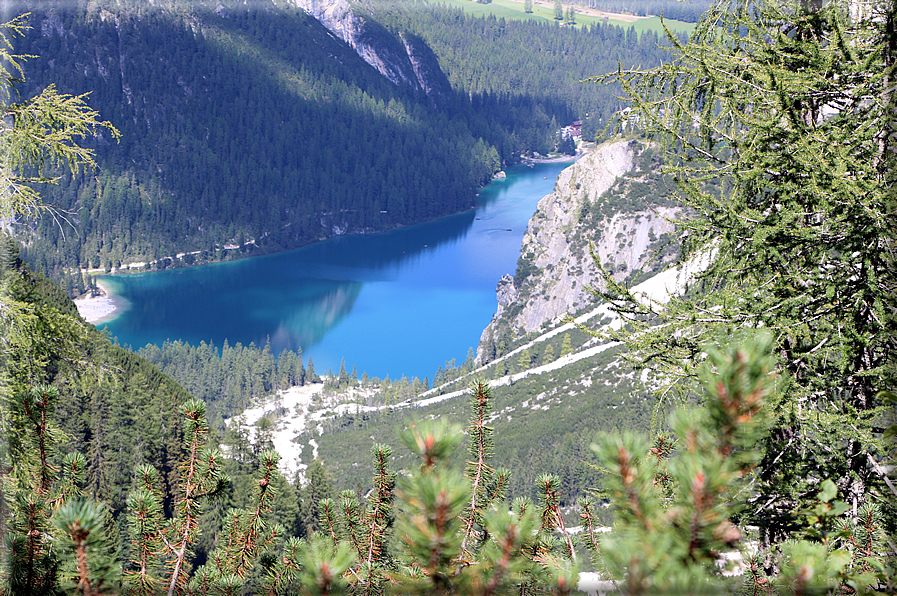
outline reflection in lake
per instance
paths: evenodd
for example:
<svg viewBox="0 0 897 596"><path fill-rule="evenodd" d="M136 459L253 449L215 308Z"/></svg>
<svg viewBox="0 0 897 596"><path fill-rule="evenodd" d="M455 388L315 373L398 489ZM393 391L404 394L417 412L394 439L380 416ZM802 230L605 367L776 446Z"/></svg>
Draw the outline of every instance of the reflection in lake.
<svg viewBox="0 0 897 596"><path fill-rule="evenodd" d="M195 344L201 342L270 344L273 351L302 348L304 356L313 356L318 373L339 369L341 359L372 376L427 376L448 359L463 361L469 347L474 347L495 309L495 285L502 274L514 272L524 229L540 198L551 191L562 164L509 168L507 180L494 182L482 191L478 210L382 234L344 236L292 251L232 262L159 272L105 277L102 282L132 305L107 326L121 343L137 347L176 338Z"/></svg>

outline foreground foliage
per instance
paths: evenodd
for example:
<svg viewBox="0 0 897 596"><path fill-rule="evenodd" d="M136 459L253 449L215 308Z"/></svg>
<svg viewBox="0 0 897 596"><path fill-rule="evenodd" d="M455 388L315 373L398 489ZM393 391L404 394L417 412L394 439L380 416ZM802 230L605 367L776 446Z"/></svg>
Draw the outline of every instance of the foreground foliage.
<svg viewBox="0 0 897 596"><path fill-rule="evenodd" d="M558 478L547 473L538 479L539 501L502 502L510 471L491 468L490 390L483 382L472 387L467 460L463 473L446 460L462 436L461 429L439 420L410 425L400 439L421 460L417 469L398 476L389 469L390 447L375 445L373 488L364 498L351 491L320 502L320 531L303 538L288 537L270 518L278 456L269 450L260 454L260 474L247 507L228 511L226 523L204 564L191 564L204 508L229 488L219 451L208 447L204 404L194 399L184 405L186 460L181 468L174 510L167 516L158 487L158 475L151 466L138 466L129 500L130 561L120 561L105 505L79 496L83 455L69 454L58 472L51 463L54 441L51 411L60 394L53 387L36 387L13 400L16 428L26 437L11 475L4 476L3 500L7 539L2 579L5 590L17 594L230 594L251 593L458 594L539 593L568 594L575 588L584 557L578 546L591 550L594 567L626 594L717 592L725 588L719 571L727 569L723 554L747 547L745 526L736 523L754 483L761 452L756 447L772 418L776 394L784 387L773 373L772 338L768 334L727 349L707 347L708 361L701 368L700 406L675 411L664 435L655 442L629 433L602 436L593 447L607 473L605 494L615 515L612 533L601 536L594 516L599 502L592 498L580 500L581 533L572 533L559 506ZM762 552L745 549L745 590L752 594L833 593L894 588L880 510L866 505L855 519L831 480L824 479L809 508L793 512L802 520L789 540ZM778 571L768 572L765 558L772 558Z"/></svg>
<svg viewBox="0 0 897 596"><path fill-rule="evenodd" d="M668 173L680 183L682 204L695 216L679 223L684 231L681 257L683 293L664 304L648 301L609 279L605 296L631 324L611 337L626 343L635 365L652 370L666 388L690 384L703 360L703 344L745 328L770 330L787 389L775 400L769 430L762 438L763 454L744 518L761 529L761 539L766 545L780 541L800 526L799 507L813 500L823 480L830 479L844 495L856 520L862 506L880 508L891 531L897 526L896 491L881 465L894 456L893 446L881 433L894 408L879 393L897 386L897 261L895 257L897 160L894 81L897 70L897 7L892 0L858 3L750 0L717 3L705 16L688 44L677 44L665 66L648 71L624 70L605 78L623 84L633 105L633 121L668 150ZM720 184L720 195L703 191L705 181Z"/></svg>

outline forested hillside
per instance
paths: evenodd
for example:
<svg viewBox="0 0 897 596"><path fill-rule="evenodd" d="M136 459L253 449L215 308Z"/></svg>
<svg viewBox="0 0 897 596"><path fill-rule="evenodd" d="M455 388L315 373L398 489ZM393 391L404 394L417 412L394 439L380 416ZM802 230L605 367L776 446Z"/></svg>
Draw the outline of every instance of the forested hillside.
<svg viewBox="0 0 897 596"><path fill-rule="evenodd" d="M582 82L596 73L613 72L620 63L649 65L658 63L667 53L660 47L669 45L669 41L650 32L640 35L632 29L608 25L572 28L535 21L511 21L490 16L484 18L471 16L458 9L434 10L409 0L398 1L376 0L373 11L378 19L392 27L411 30L424 39L437 55L453 87L471 95L478 109L486 109L507 127L513 122L514 114L501 116L499 106L509 98L529 98L544 106L547 113L552 114L547 106L558 105L566 109L568 117L583 120L583 138L590 141L605 128L610 116L622 107L619 101L620 88Z"/></svg>
<svg viewBox="0 0 897 596"><path fill-rule="evenodd" d="M583 76L615 67L617 56L652 64L660 58L655 38L604 26L585 32L521 23L507 24L436 11L419 14L420 24L406 24L377 12L393 32L380 28L381 35L416 34L432 47L454 90L436 97L392 84L302 10L281 7L213 9L189 2L172 11L137 4L69 3L57 6L19 4L32 10L29 30L14 42L16 51L36 56L26 64L26 82L18 87L23 98L52 83L64 93L90 93L90 104L123 133L119 141L103 136L87 143L97 151L98 175L64 176L46 197L68 221L41 220L20 231L25 259L75 294L86 285L79 274L65 280L65 268L114 268L132 262L147 262L188 251L186 259L160 262L156 267L189 264L295 247L336 234L385 229L456 212L473 206L475 191L504 163L516 160L522 151L550 151L558 128L588 113L586 135L592 135L617 106L612 89L578 83ZM518 51L524 39L538 39L542 47L522 60Z"/></svg>
<svg viewBox="0 0 897 596"><path fill-rule="evenodd" d="M101 137L94 144L100 169L99 176L65 177L47 199L70 216L63 227L41 220L28 243L28 259L51 273L64 266L107 267L200 249L197 260L221 258L224 246L254 240L253 249L274 250L297 246L342 232L381 229L428 219L471 207L476 188L523 146L510 147L508 135L471 110L469 102L449 99L437 110L424 95L395 87L302 11L289 9L175 12L151 8L120 10L84 4L65 4L49 10L38 4L30 18L32 29L16 42L16 51L37 56L27 64L27 83L19 89L25 98L49 84L71 94L90 93L92 105L123 132L120 143ZM550 117L532 118L533 105L522 105L517 117L544 140Z"/></svg>
<svg viewBox="0 0 897 596"><path fill-rule="evenodd" d="M150 463L159 469L163 495L167 504L171 503L174 478L185 454L182 448L182 420L175 412L189 396L179 385L133 353L113 344L99 331L81 321L71 300L58 288L41 275L32 273L19 257L14 243L6 236L0 238L0 254L3 258L2 283L4 299L21 304L28 317L17 327L4 327L4 351L2 355L3 391L12 394L26 391L34 384L56 385L63 397L56 408L55 419L62 434L61 449L65 452L80 452L86 456L86 491L102 496L116 516L123 512L130 479L136 464ZM54 340L43 346L34 344L34 332L55 334ZM5 441L2 457L17 456L14 445L11 454Z"/></svg>

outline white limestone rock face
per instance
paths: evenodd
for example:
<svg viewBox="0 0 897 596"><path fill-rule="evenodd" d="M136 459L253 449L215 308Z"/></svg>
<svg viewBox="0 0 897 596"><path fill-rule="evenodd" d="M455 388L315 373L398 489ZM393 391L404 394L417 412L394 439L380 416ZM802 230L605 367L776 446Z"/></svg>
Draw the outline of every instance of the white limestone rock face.
<svg viewBox="0 0 897 596"><path fill-rule="evenodd" d="M498 306L496 316L501 316L506 308L517 300L519 293L517 289L514 285L513 276L505 274L500 280L497 287L497 296Z"/></svg>
<svg viewBox="0 0 897 596"><path fill-rule="evenodd" d="M482 362L484 342L494 334L500 321L506 321L516 337L536 330L548 322L556 321L594 302L594 296L588 287L600 287L603 281L587 247L587 241L593 242L599 262L612 270L615 278L621 280L643 267L650 257L649 245L659 237L676 229L670 219L678 217L678 208L665 206L646 205L635 210L629 208L605 217L596 227L594 221L582 223L581 213L613 186L618 179L633 169L637 152L643 147L632 141L617 141L603 144L560 173L553 192L542 199L529 223L522 242L521 256L533 272L519 281L522 287L516 287L514 277L506 274L497 285L498 307L493 320L483 333L478 356Z"/></svg>
<svg viewBox="0 0 897 596"><path fill-rule="evenodd" d="M429 96L440 95L450 88L448 81L431 51L421 41L402 33L397 38L345 0L291 0L298 6L319 21L333 34L347 43L361 58L394 84L422 91Z"/></svg>

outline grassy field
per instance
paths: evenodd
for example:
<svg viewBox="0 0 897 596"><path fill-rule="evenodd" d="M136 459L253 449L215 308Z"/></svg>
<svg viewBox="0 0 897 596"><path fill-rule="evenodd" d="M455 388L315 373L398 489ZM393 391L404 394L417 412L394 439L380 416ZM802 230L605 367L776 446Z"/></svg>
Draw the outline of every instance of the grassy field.
<svg viewBox="0 0 897 596"><path fill-rule="evenodd" d="M490 14L510 20L527 20L534 19L554 22L554 3L549 0L533 1L533 13L529 14L525 13L523 2L512 0L493 0L488 4L480 4L471 0L439 0L440 2L452 7L460 8L466 12L476 15L486 15ZM644 18L625 15L610 15L606 18L602 16L585 14L578 12L576 16L577 26L589 25L602 22L627 28L634 27L637 32L653 31L663 36L664 30L659 16ZM663 21L671 30L682 33L690 33L695 24L666 19Z"/></svg>

